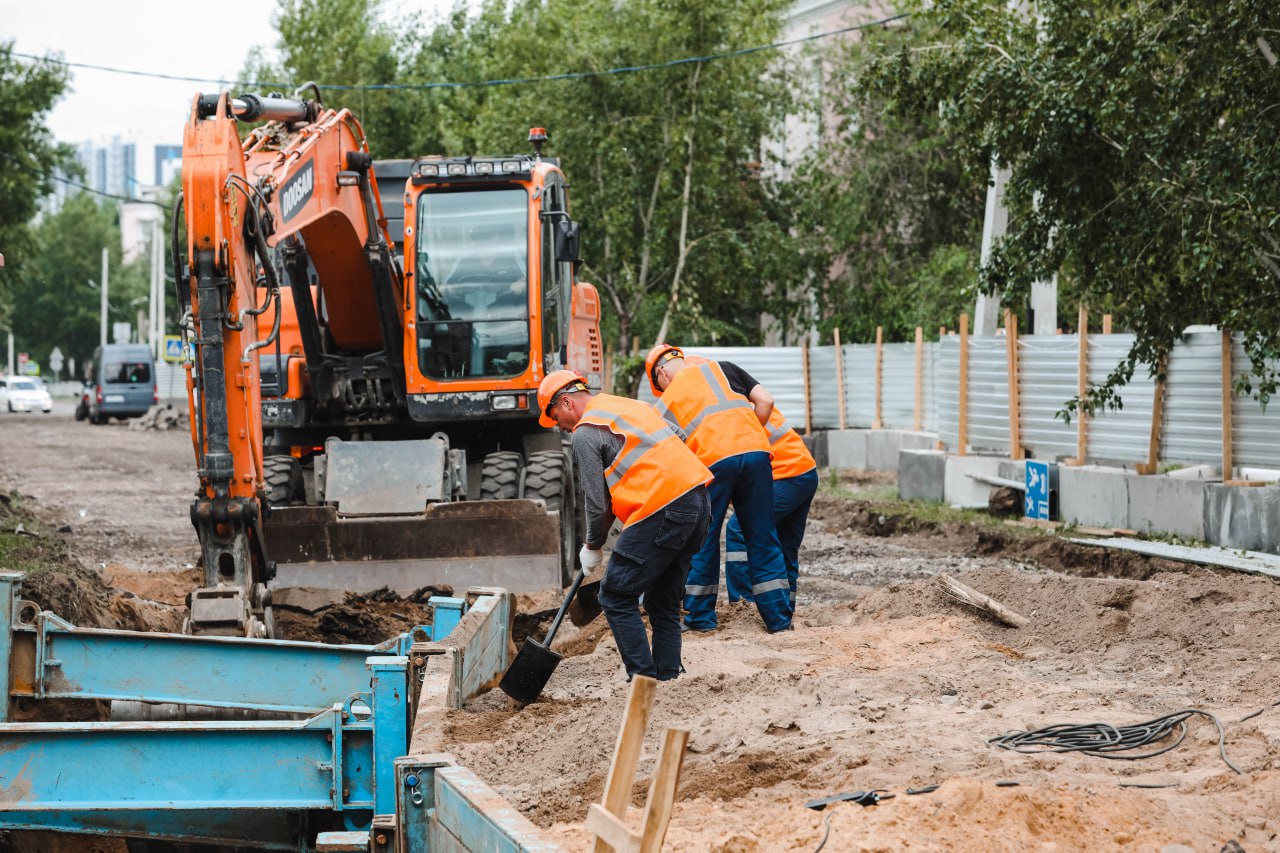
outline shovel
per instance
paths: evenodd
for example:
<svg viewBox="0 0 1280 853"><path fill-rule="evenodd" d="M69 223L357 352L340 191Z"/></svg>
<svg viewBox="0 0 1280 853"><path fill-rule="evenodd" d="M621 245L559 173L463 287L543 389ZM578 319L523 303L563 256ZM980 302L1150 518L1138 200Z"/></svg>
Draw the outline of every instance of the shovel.
<svg viewBox="0 0 1280 853"><path fill-rule="evenodd" d="M602 611L599 601L599 588L601 582L597 580L582 585L570 604L568 610L568 615L572 623L578 627L582 627L593 621Z"/></svg>
<svg viewBox="0 0 1280 853"><path fill-rule="evenodd" d="M570 605L586 577L585 573L579 571L542 644L531 638L525 640L516 657L499 683L499 688L516 701L527 704L536 700L563 657L551 649L552 641Z"/></svg>

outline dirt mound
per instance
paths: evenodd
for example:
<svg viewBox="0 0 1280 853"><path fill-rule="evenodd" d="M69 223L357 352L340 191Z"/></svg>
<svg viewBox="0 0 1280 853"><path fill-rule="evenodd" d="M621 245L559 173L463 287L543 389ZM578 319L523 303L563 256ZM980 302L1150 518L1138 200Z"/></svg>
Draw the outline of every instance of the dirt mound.
<svg viewBox="0 0 1280 853"><path fill-rule="evenodd" d="M421 625L431 625L434 608L427 602L431 595L448 594L436 588L426 588L407 598L385 589L366 594L346 593L342 602L310 610L278 605L274 609L278 627L284 639L340 644L376 644Z"/></svg>

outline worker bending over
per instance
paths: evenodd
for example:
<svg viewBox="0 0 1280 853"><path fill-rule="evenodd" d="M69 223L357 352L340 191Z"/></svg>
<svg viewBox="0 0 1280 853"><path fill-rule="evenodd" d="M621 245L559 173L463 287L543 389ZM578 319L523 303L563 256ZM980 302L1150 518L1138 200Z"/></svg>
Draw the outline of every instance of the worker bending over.
<svg viewBox="0 0 1280 853"><path fill-rule="evenodd" d="M656 408L666 419L686 432L688 446L715 476L710 488L711 522L707 538L694 558L685 591L686 627L691 630L709 631L717 627L716 604L719 589L721 528L730 504L740 519L749 556L750 591L768 631L773 632L790 629L792 611L786 567L774 522L770 444L754 405L747 397L734 391L719 363L704 359L685 358L680 349L662 343L651 350L646 360L646 370L652 390L660 399Z"/></svg>
<svg viewBox="0 0 1280 853"><path fill-rule="evenodd" d="M794 617L798 576L798 556L805 532L810 507L818 487L817 464L797 432L791 428L779 410L774 407L772 396L745 371L729 362L720 362L732 389L751 400L767 432L772 452L773 509L777 533L786 565L790 602ZM740 522L736 513L726 525L726 543L725 580L729 601L752 600L748 554Z"/></svg>
<svg viewBox="0 0 1280 853"><path fill-rule="evenodd" d="M682 673L680 606L692 557L702 545L708 529L710 509L707 487L713 475L685 445L682 437L646 403L606 394L592 395L580 374L560 369L548 375L538 386L539 424L571 432L575 463L586 504L586 540L579 555L584 573L590 574L602 563L602 549L615 517L624 524L599 591L599 599L629 677L639 674L666 681ZM638 607L642 595L652 632L651 648Z"/></svg>

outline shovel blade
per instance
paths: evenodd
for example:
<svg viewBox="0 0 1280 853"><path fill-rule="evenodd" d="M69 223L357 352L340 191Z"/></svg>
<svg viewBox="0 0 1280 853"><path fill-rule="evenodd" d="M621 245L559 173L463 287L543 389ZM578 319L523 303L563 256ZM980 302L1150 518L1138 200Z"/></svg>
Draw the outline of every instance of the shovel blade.
<svg viewBox="0 0 1280 853"><path fill-rule="evenodd" d="M568 615L572 624L578 627L582 627L593 621L602 611L599 601L599 594L600 580L582 584L568 608Z"/></svg>
<svg viewBox="0 0 1280 853"><path fill-rule="evenodd" d="M561 655L532 639L526 639L513 662L499 683L500 689L516 701L527 704L535 701L549 680L555 669L562 659Z"/></svg>

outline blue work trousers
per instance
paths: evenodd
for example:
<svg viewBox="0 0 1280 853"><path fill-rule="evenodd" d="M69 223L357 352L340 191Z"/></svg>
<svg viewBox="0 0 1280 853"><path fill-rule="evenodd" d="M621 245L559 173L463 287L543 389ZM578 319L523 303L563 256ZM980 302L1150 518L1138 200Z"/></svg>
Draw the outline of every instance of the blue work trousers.
<svg viewBox="0 0 1280 853"><path fill-rule="evenodd" d="M791 608L786 568L774 520L773 505L773 481L769 454L765 452L749 452L724 459L709 467L715 479L710 486L711 522L705 543L694 557L685 590L686 623L690 629L704 631L717 627L716 605L720 576L720 531L731 504L745 534L745 547L750 556L748 578L754 600L767 629L772 633L791 627Z"/></svg>
<svg viewBox="0 0 1280 853"><path fill-rule="evenodd" d="M613 634L629 678L637 674L664 680L675 679L681 671L680 604L692 558L705 539L710 513L707 488L698 486L653 515L625 528L617 540L599 591L599 601ZM639 606L641 595L652 632L652 649L647 637Z"/></svg>
<svg viewBox="0 0 1280 853"><path fill-rule="evenodd" d="M798 578L798 554L805 533L809 511L819 483L818 471L814 469L798 476L775 480L773 486L773 509L778 536L786 564L792 609L794 613ZM729 600L752 599L749 577L749 559L741 526L735 513L726 526L726 546L725 579Z"/></svg>

